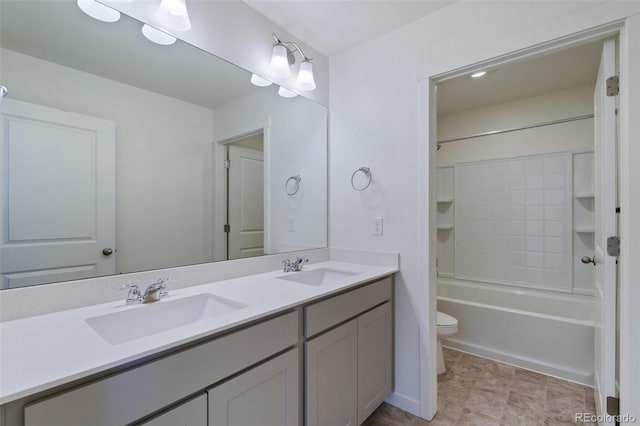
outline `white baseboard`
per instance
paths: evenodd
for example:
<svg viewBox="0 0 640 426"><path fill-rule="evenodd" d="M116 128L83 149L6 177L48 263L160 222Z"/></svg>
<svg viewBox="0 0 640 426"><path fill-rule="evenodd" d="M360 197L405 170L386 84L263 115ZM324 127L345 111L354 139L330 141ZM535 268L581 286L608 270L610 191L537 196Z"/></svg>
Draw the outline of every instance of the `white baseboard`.
<svg viewBox="0 0 640 426"><path fill-rule="evenodd" d="M384 401L394 406L410 413L416 416L420 416L420 405L418 401L405 395L394 392Z"/></svg>

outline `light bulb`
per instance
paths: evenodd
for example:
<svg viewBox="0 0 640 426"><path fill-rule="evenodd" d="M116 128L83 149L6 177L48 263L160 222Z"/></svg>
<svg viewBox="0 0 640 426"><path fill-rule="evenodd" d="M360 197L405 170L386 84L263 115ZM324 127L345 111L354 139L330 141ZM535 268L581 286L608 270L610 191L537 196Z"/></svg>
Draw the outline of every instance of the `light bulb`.
<svg viewBox="0 0 640 426"><path fill-rule="evenodd" d="M119 20L121 15L119 11L113 9L94 0L77 0L77 4L80 9L85 13L95 19L105 22L115 22Z"/></svg>
<svg viewBox="0 0 640 426"><path fill-rule="evenodd" d="M273 83L272 82L262 77L255 74L252 74L250 81L253 84L260 87L265 87L269 86Z"/></svg>
<svg viewBox="0 0 640 426"><path fill-rule="evenodd" d="M144 24L142 28L142 34L149 40L157 44L164 45L169 45L174 44L177 38L163 31L146 24Z"/></svg>
<svg viewBox="0 0 640 426"><path fill-rule="evenodd" d="M161 26L174 31L188 31L191 27L191 25L186 4L186 0L162 0L155 14L156 19Z"/></svg>
<svg viewBox="0 0 640 426"><path fill-rule="evenodd" d="M270 64L271 65L272 75L279 78L285 78L290 76L291 72L288 60L288 52L285 46L281 44L276 44L273 48L272 56Z"/></svg>
<svg viewBox="0 0 640 426"><path fill-rule="evenodd" d="M297 96L297 93L294 92L284 87L280 86L279 91L278 89L278 94L282 97L288 98L292 98Z"/></svg>
<svg viewBox="0 0 640 426"><path fill-rule="evenodd" d="M300 63L300 67L298 73L297 79L298 87L302 90L308 91L313 90L316 88L313 72L312 64L309 60L305 60Z"/></svg>

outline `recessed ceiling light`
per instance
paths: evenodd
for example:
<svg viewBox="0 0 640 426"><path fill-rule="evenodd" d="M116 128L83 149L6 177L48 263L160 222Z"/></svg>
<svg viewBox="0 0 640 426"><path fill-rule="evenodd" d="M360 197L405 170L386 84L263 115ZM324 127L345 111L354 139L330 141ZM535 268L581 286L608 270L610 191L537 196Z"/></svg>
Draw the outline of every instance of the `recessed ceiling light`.
<svg viewBox="0 0 640 426"><path fill-rule="evenodd" d="M472 78L479 78L485 75L486 73L486 71L478 71L480 72L476 72L471 75Z"/></svg>

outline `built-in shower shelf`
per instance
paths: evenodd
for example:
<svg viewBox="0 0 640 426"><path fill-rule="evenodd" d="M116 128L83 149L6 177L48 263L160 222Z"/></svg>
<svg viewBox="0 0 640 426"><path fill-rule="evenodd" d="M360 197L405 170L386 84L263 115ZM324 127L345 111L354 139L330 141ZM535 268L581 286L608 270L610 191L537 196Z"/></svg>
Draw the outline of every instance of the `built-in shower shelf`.
<svg viewBox="0 0 640 426"><path fill-rule="evenodd" d="M592 193L575 193L574 196L577 199L583 199L594 198L596 194Z"/></svg>
<svg viewBox="0 0 640 426"><path fill-rule="evenodd" d="M455 227L454 226L453 224L444 224L440 225L441 224L437 225L437 229L440 230L451 230Z"/></svg>
<svg viewBox="0 0 640 426"><path fill-rule="evenodd" d="M594 227L584 226L577 226L573 229L578 233L594 233L595 231Z"/></svg>
<svg viewBox="0 0 640 426"><path fill-rule="evenodd" d="M438 198L437 203L451 203L455 200L452 198L446 198L444 199L439 199Z"/></svg>

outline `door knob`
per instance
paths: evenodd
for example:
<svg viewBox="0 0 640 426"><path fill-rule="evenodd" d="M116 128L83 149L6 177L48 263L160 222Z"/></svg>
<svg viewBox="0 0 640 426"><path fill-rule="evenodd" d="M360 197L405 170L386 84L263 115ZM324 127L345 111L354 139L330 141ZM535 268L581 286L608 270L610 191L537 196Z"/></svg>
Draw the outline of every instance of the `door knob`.
<svg viewBox="0 0 640 426"><path fill-rule="evenodd" d="M587 264L591 263L595 266L596 264L595 257L582 256L581 261L583 264Z"/></svg>
<svg viewBox="0 0 640 426"><path fill-rule="evenodd" d="M109 256L113 254L113 249L111 248L105 248L102 250L102 254L106 256Z"/></svg>

